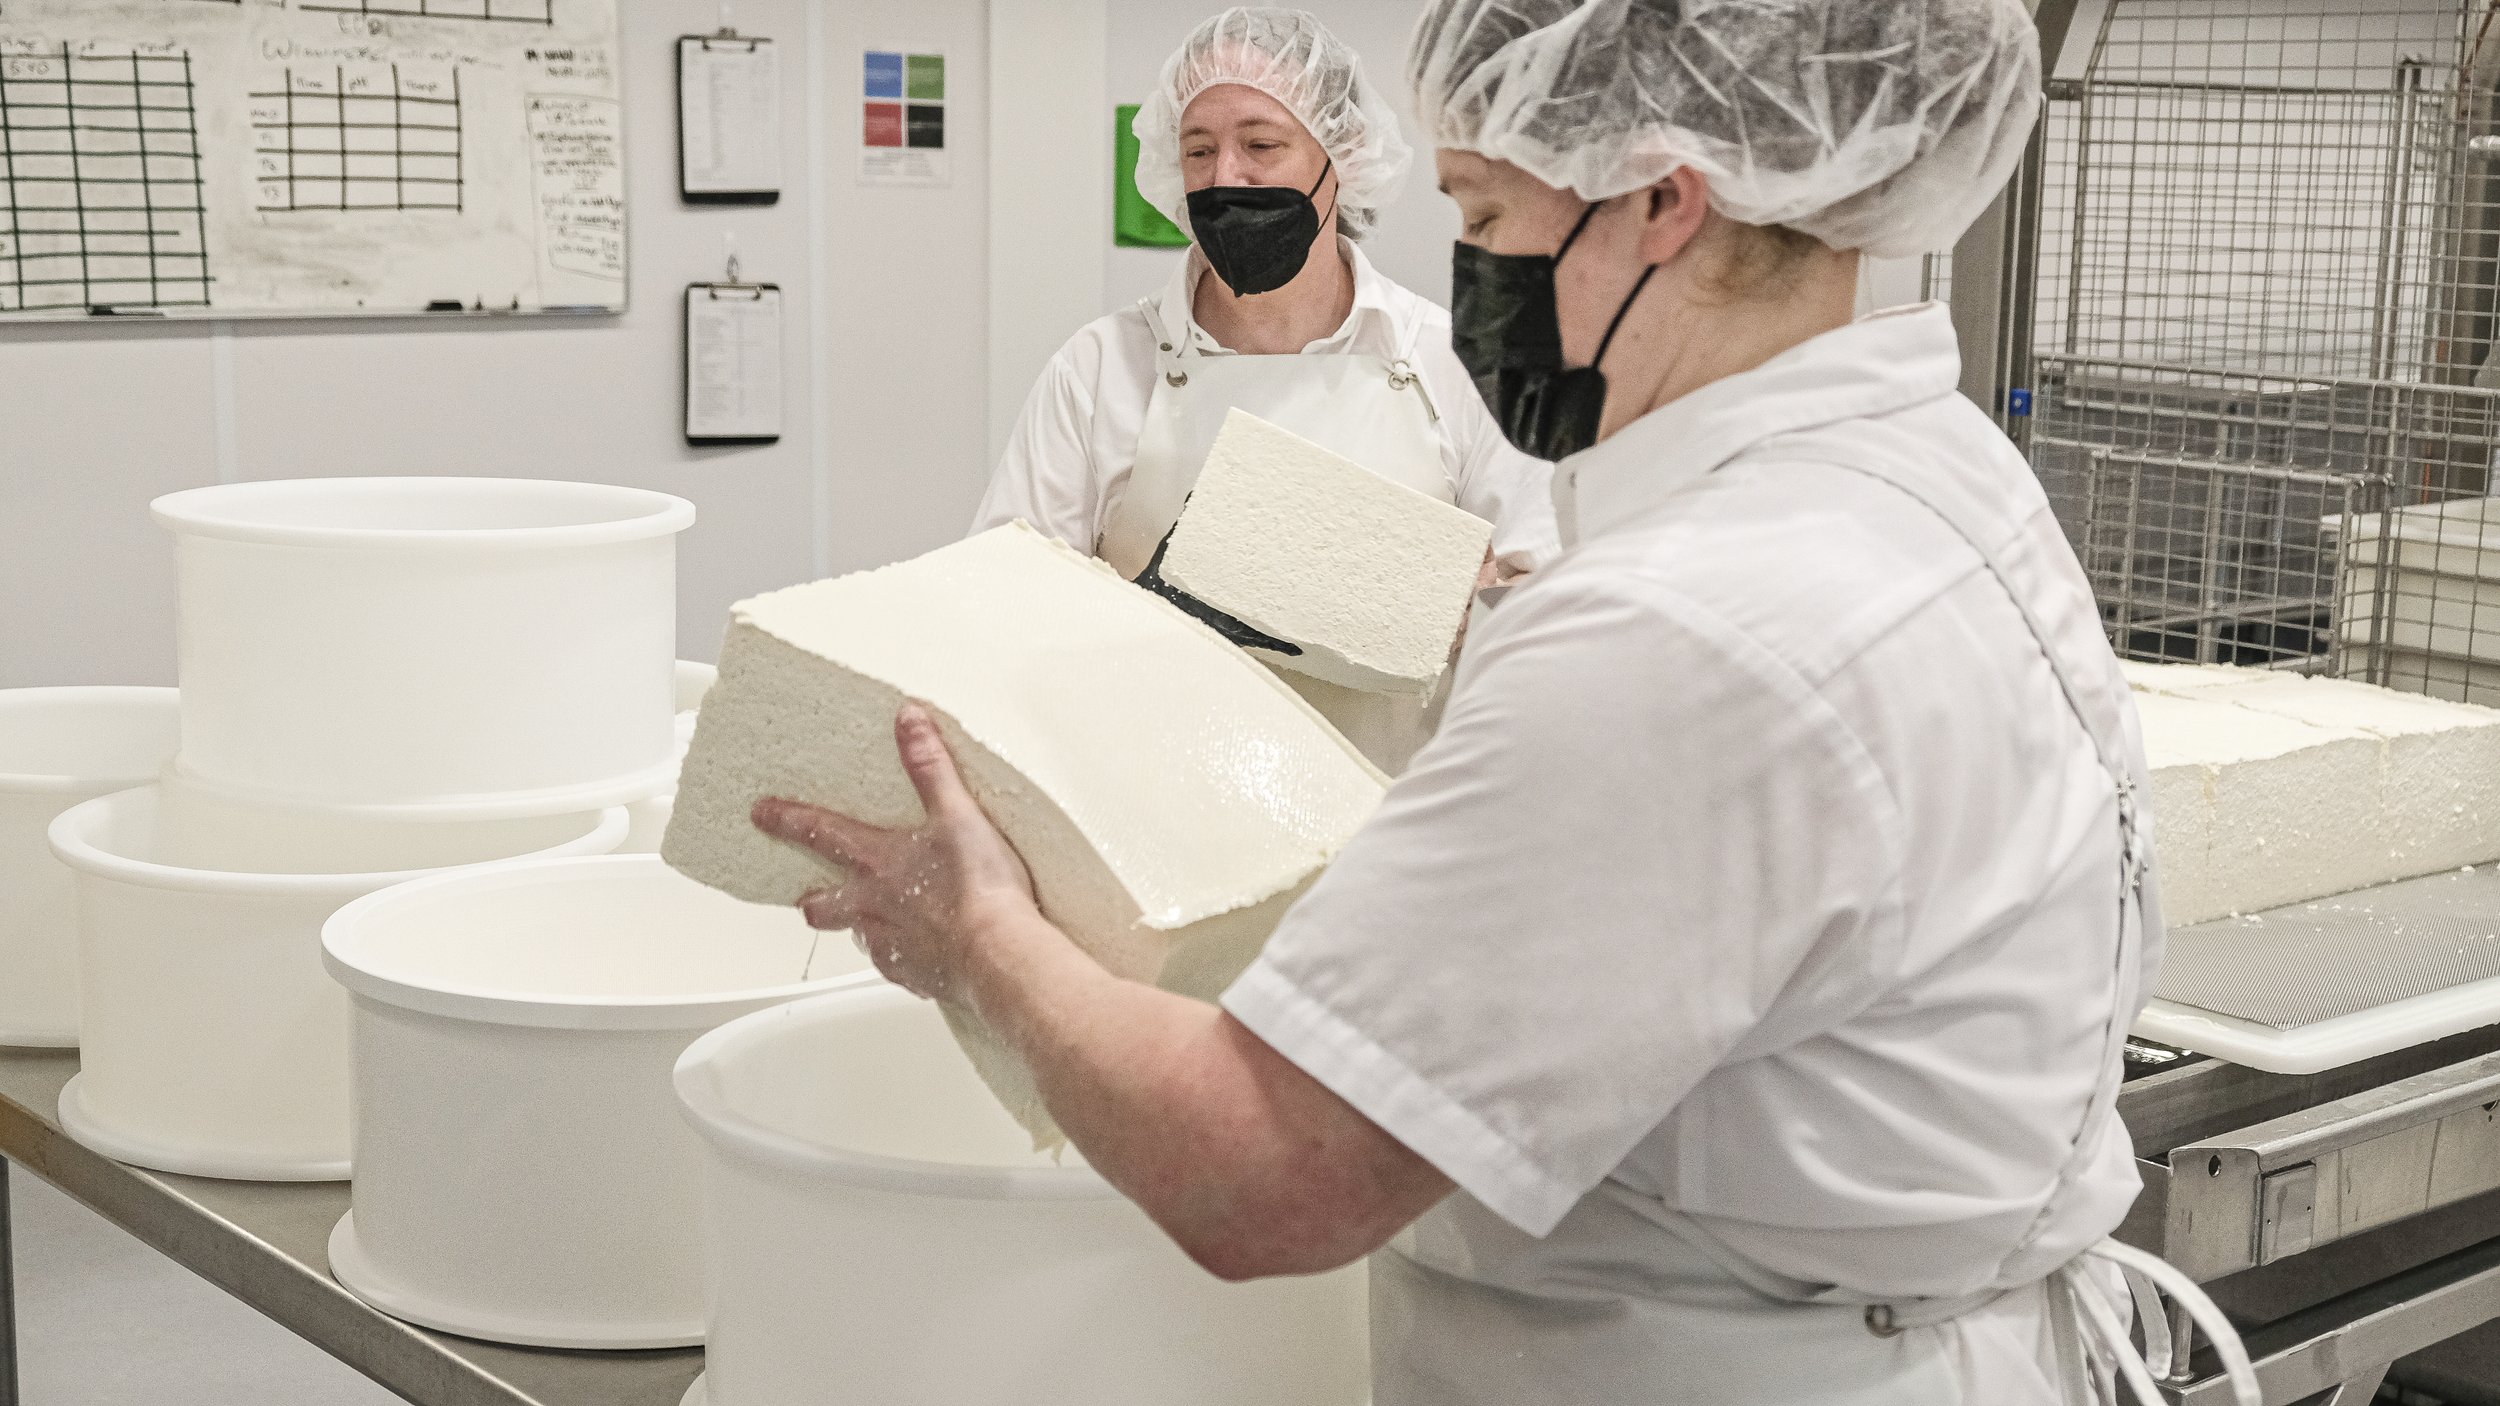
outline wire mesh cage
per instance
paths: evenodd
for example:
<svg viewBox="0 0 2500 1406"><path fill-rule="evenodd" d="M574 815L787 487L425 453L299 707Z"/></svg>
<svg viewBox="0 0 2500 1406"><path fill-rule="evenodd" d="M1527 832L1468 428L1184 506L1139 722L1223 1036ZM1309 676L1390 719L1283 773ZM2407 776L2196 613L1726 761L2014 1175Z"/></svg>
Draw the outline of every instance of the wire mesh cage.
<svg viewBox="0 0 2500 1406"><path fill-rule="evenodd" d="M2500 704L2500 526L2488 495L2500 439L2500 354L2494 347L2500 272L2500 48L2494 0L2111 0L2099 10L2080 75L2052 83L2040 157L2029 370L2033 415L2012 420L2098 589L2114 643L2128 656L2331 672L2471 701Z"/></svg>

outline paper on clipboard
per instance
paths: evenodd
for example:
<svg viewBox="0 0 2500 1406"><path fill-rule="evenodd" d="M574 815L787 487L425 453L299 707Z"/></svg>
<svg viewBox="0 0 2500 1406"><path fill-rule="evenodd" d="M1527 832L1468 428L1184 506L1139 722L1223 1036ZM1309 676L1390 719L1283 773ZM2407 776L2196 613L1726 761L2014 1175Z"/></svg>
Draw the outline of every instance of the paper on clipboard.
<svg viewBox="0 0 2500 1406"><path fill-rule="evenodd" d="M780 437L783 393L781 321L782 295L778 285L696 284L687 288L685 436L692 443L763 442Z"/></svg>
<svg viewBox="0 0 2500 1406"><path fill-rule="evenodd" d="M769 39L729 35L684 37L679 42L679 91L682 193L688 198L766 202L777 198L781 185L780 81L776 45Z"/></svg>

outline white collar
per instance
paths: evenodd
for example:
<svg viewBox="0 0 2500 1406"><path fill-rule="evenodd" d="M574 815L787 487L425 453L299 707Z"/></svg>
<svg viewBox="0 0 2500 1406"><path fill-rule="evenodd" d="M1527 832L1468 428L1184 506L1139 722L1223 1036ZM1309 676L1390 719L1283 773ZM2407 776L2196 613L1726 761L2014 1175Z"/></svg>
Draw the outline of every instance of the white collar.
<svg viewBox="0 0 2500 1406"><path fill-rule="evenodd" d="M1334 333L1303 348L1305 354L1363 352L1393 358L1401 354L1405 339L1401 334L1394 294L1404 291L1378 272L1354 241L1339 235L1338 248L1350 266L1354 281L1353 305L1346 320ZM1163 328L1183 328L1187 349L1193 354L1217 357L1237 354L1221 345L1195 321L1193 300L1200 280L1211 271L1201 252L1193 245L1156 302L1157 315Z"/></svg>
<svg viewBox="0 0 2500 1406"><path fill-rule="evenodd" d="M1885 311L1813 338L1757 368L1713 382L1640 418L1600 444L1558 464L1554 481L1557 508L1566 531L1584 542L1621 526L1755 446L1769 439L1846 420L1882 415L1958 392L1962 364L1949 310L1939 302Z"/></svg>

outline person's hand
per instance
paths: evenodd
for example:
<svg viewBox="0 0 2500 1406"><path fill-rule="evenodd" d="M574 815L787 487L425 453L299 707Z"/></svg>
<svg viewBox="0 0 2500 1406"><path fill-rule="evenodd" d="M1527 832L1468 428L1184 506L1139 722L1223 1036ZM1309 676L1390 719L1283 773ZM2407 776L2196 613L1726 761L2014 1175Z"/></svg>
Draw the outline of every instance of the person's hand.
<svg viewBox="0 0 2500 1406"><path fill-rule="evenodd" d="M898 714L895 731L900 758L922 801L928 821L915 830L884 830L816 806L778 799L757 802L751 818L761 832L811 850L847 870L845 881L807 894L799 905L811 926L821 930L854 930L881 974L924 998L968 1000L968 963L985 935L1021 914L1037 915L1030 874L1012 847L968 791L932 715L919 704L907 702Z"/></svg>

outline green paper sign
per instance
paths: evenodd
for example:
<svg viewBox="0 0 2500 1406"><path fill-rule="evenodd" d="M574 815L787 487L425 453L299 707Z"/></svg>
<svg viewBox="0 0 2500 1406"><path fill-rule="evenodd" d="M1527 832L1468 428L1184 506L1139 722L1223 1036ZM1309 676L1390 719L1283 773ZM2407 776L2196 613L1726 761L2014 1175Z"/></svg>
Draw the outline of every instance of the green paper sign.
<svg viewBox="0 0 2500 1406"><path fill-rule="evenodd" d="M906 59L906 96L911 99L925 101L943 101L946 97L945 59L943 55L911 54Z"/></svg>
<svg viewBox="0 0 2500 1406"><path fill-rule="evenodd" d="M1139 105L1123 105L1115 108L1115 246L1137 248L1184 248L1191 242L1189 236L1140 194L1134 181L1140 146L1133 133L1133 124Z"/></svg>

